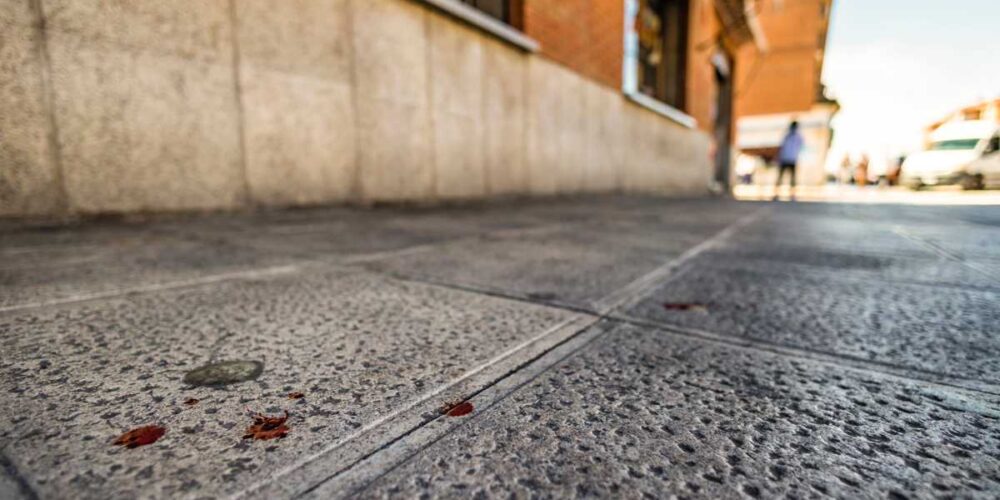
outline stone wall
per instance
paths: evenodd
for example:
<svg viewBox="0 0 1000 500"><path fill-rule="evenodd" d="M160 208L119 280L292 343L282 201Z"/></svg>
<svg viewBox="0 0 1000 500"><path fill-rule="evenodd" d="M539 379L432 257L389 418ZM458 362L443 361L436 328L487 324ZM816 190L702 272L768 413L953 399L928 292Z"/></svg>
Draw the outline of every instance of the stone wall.
<svg viewBox="0 0 1000 500"><path fill-rule="evenodd" d="M0 0L0 216L218 209L349 202L446 200L517 194L541 195L622 190L672 194L703 193L710 177L707 137L625 100L619 91L600 85L538 55L530 54L411 0L180 0L159 2L60 0Z"/></svg>

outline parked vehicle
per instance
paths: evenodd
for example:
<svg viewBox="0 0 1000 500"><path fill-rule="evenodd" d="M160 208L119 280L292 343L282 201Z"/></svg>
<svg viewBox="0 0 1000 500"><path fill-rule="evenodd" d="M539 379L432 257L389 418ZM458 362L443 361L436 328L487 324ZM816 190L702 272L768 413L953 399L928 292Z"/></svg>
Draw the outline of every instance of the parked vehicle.
<svg viewBox="0 0 1000 500"><path fill-rule="evenodd" d="M967 172L978 180L980 188L1000 188L1000 132L992 137L986 147L982 156L968 165Z"/></svg>
<svg viewBox="0 0 1000 500"><path fill-rule="evenodd" d="M931 143L928 150L915 153L907 157L902 167L901 178L902 184L915 189L930 185L960 184L964 189L977 189L984 187L984 173L979 171L985 167L990 176L999 174L990 170L993 164L989 161L978 162L996 156L997 139L1000 127L993 121L976 120L949 123L941 126L931 134ZM978 165L975 171L971 166Z"/></svg>

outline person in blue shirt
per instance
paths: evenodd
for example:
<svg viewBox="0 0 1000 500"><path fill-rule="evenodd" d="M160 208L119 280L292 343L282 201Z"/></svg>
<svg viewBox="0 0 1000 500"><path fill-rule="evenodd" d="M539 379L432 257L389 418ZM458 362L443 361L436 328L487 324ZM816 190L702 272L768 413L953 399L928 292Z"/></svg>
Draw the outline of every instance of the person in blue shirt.
<svg viewBox="0 0 1000 500"><path fill-rule="evenodd" d="M790 174L790 178L791 198L794 199L796 169L797 161L803 147L803 137L798 131L799 125L797 121L793 120L790 124L787 132L781 143L778 154L779 171L777 176L774 199L778 200L778 189L780 189L782 179L787 170Z"/></svg>

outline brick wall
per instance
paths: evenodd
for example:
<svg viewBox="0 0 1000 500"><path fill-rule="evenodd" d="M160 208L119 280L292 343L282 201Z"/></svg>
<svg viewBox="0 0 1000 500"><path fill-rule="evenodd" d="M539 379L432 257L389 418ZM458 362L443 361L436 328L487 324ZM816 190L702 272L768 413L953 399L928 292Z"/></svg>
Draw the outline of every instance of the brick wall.
<svg viewBox="0 0 1000 500"><path fill-rule="evenodd" d="M543 55L587 77L615 89L620 89L623 57L623 37L624 1L618 0L524 0L524 33L540 42Z"/></svg>
<svg viewBox="0 0 1000 500"><path fill-rule="evenodd" d="M737 70L737 81L739 97L736 104L737 116L798 112L809 110L816 99L819 82L825 31L828 24L829 0L766 0L761 2L759 18L769 46L768 53L762 57L749 47L742 47L739 57L740 64Z"/></svg>

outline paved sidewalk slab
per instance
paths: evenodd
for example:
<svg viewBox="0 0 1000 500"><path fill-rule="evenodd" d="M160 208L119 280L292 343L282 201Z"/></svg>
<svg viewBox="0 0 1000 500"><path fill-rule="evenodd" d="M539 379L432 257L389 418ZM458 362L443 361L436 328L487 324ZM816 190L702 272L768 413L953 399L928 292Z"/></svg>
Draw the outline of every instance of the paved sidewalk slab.
<svg viewBox="0 0 1000 500"><path fill-rule="evenodd" d="M369 268L403 277L489 291L541 302L593 309L597 301L684 252L708 237L704 232L643 230L642 226L619 222L571 225L563 229L458 242L438 246L432 251L409 255L393 256L371 263Z"/></svg>
<svg viewBox="0 0 1000 500"><path fill-rule="evenodd" d="M745 266L724 266L696 263L651 293L623 315L682 327L698 329L720 335L761 340L770 343L854 358L996 384L1000 383L1000 339L995 335L996 325L1000 324L1000 290L983 290L861 280L839 280L823 274L791 276ZM705 309L669 310L665 304L692 303L703 305Z"/></svg>
<svg viewBox="0 0 1000 500"><path fill-rule="evenodd" d="M220 240L231 244L249 247L280 255L314 259L341 260L346 257L363 256L373 253L393 251L507 230L530 228L545 223L528 214L499 212L495 210L448 211L444 209L415 209L411 212L395 209L364 210L360 209L305 210L302 214L267 214L220 224L197 224L186 227L178 227L177 230L203 240Z"/></svg>
<svg viewBox="0 0 1000 500"><path fill-rule="evenodd" d="M210 280L214 277L243 272L275 272L294 263L291 259L245 246L219 242L198 241L150 231L127 231L123 230L113 237L97 238L93 242L81 237L83 243L62 246L57 243L45 243L24 247L12 246L0 251L8 258L0 269L0 308L5 309L34 306L51 302L78 300L98 295L186 282Z"/></svg>
<svg viewBox="0 0 1000 500"><path fill-rule="evenodd" d="M316 270L297 274L0 315L3 356L0 360L0 419L8 423L0 432L0 444L16 470L40 496L73 498L211 496L236 493L281 471L409 405L427 398L424 410L432 412L447 399L462 395L447 392L447 386L507 351L577 316L560 310L388 279L360 272ZM257 380L220 388L192 387L183 381L186 372L204 364L227 360L263 361L264 371ZM292 432L283 440L258 442L241 439L254 411L278 416L287 409ZM126 450L110 444L118 435L134 427L153 424L165 426L168 433L155 444ZM291 392L304 392L302 399L288 399Z"/></svg>
<svg viewBox="0 0 1000 500"><path fill-rule="evenodd" d="M855 280L911 283L937 286L985 289L1000 289L1000 280L989 273L984 273L967 263L947 260L939 257L919 257L870 254L847 251L784 246L755 246L741 245L713 249L705 253L699 261L708 265L724 268L732 267L738 262L740 267L780 276L803 276L826 277L834 281ZM981 261L973 261L973 265L987 265Z"/></svg>
<svg viewBox="0 0 1000 500"><path fill-rule="evenodd" d="M636 498L670 495L717 498L833 497L866 498L945 496L989 496L1000 488L1000 398L982 395L680 337L653 330L625 326L599 340L581 354L564 361L506 399L469 417L467 424L439 440L375 481L360 496L410 498L425 496L501 497L534 495Z"/></svg>
<svg viewBox="0 0 1000 500"><path fill-rule="evenodd" d="M768 217L755 223L751 230L739 232L732 240L732 245L736 247L747 247L756 249L783 248L800 249L804 251L821 250L892 256L937 257L933 252L914 243L905 237L893 231L893 225L880 221L855 220L819 215L811 216L789 213L787 208L774 208Z"/></svg>
<svg viewBox="0 0 1000 500"><path fill-rule="evenodd" d="M993 334L1000 319L1000 261L991 252L1000 217L995 207L932 207L738 203L724 200L667 200L649 197L583 196L443 207L331 208L154 218L146 223L101 222L64 227L0 227L0 420L0 497L238 497L261 498L411 496L794 497L995 497L999 490L1000 346ZM218 361L263 362L259 378L223 387L196 387L184 378L193 369ZM278 417L288 410L290 433L283 440L243 440L255 412ZM166 435L151 445L126 450L111 444L122 432L148 423L166 426ZM440 406L466 398L474 407L465 417L442 417ZM603 319L591 312L622 304Z"/></svg>

